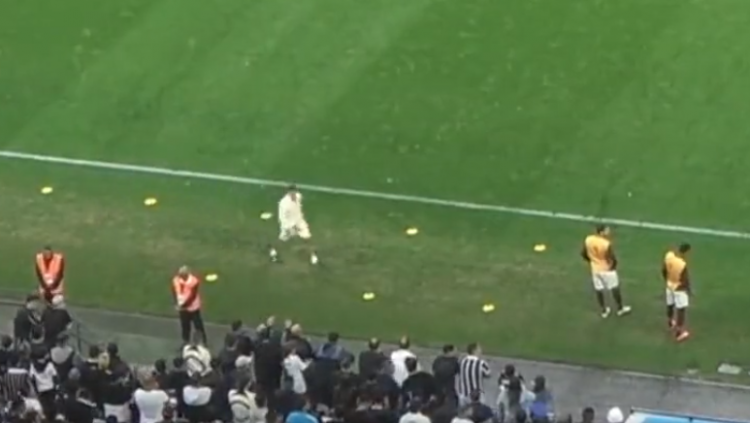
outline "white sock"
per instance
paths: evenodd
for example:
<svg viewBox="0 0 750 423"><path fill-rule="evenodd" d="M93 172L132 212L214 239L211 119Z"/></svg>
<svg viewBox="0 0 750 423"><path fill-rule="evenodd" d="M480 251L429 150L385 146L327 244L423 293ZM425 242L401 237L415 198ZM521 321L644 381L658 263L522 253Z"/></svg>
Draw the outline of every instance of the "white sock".
<svg viewBox="0 0 750 423"><path fill-rule="evenodd" d="M277 255L277 251L273 248L271 248L269 252L271 258L276 258L278 254Z"/></svg>
<svg viewBox="0 0 750 423"><path fill-rule="evenodd" d="M312 264L317 264L318 262L318 258L316 254L314 253L312 253L310 259Z"/></svg>

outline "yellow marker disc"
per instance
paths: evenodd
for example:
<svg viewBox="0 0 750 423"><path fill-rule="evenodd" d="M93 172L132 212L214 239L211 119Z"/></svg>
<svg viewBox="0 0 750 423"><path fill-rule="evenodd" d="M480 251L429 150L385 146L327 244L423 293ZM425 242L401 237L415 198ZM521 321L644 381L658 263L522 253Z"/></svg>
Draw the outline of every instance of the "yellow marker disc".
<svg viewBox="0 0 750 423"><path fill-rule="evenodd" d="M53 188L49 186L46 186L40 189L41 194L46 195L50 194L53 192Z"/></svg>
<svg viewBox="0 0 750 423"><path fill-rule="evenodd" d="M208 274L207 276L206 274L205 280L208 282L214 282L218 280L218 275L214 274Z"/></svg>
<svg viewBox="0 0 750 423"><path fill-rule="evenodd" d="M370 301L374 299L375 298L375 294L371 292L367 292L363 294L362 298L366 301Z"/></svg>
<svg viewBox="0 0 750 423"><path fill-rule="evenodd" d="M534 246L534 251L538 252L542 252L546 251L546 247L547 248L545 244L538 244Z"/></svg>
<svg viewBox="0 0 750 423"><path fill-rule="evenodd" d="M272 218L273 216L273 214L269 212L265 212L261 214L260 217L263 220L268 220Z"/></svg>
<svg viewBox="0 0 750 423"><path fill-rule="evenodd" d="M495 310L495 306L492 304L486 304L482 307L482 311L485 313L489 313Z"/></svg>
<svg viewBox="0 0 750 423"><path fill-rule="evenodd" d="M409 236L413 236L418 234L419 232L419 230L415 227L411 227L407 229L406 229L405 233Z"/></svg>
<svg viewBox="0 0 750 423"><path fill-rule="evenodd" d="M153 206L157 204L157 199L155 198L146 198L144 201L144 205L149 206Z"/></svg>

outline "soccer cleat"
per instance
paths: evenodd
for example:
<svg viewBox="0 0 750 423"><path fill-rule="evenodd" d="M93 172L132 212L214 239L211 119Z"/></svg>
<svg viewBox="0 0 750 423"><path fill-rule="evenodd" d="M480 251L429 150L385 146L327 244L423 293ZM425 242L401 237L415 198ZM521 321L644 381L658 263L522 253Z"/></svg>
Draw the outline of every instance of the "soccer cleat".
<svg viewBox="0 0 750 423"><path fill-rule="evenodd" d="M274 248L270 248L269 251L269 255L271 262L277 262L279 261L279 257L277 252Z"/></svg>
<svg viewBox="0 0 750 423"><path fill-rule="evenodd" d="M629 306L624 306L619 310L617 312L617 316L624 316L628 314L632 311L632 308Z"/></svg>
<svg viewBox="0 0 750 423"><path fill-rule="evenodd" d="M686 340L690 337L690 333L688 331L684 330L683 330L681 331L680 331L676 334L675 339L677 342L681 342Z"/></svg>
<svg viewBox="0 0 750 423"><path fill-rule="evenodd" d="M310 262L313 266L314 265L318 264L319 260L317 256L318 255L312 254L310 258Z"/></svg>
<svg viewBox="0 0 750 423"><path fill-rule="evenodd" d="M609 317L610 313L611 313L611 309L608 307L601 312L601 316L602 318L606 318Z"/></svg>

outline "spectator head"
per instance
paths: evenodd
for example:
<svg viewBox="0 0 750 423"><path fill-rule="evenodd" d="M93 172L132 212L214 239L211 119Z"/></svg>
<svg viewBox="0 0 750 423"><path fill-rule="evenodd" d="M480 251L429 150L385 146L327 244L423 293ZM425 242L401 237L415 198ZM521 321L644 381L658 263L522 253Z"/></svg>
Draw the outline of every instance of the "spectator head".
<svg viewBox="0 0 750 423"><path fill-rule="evenodd" d="M166 373L167 369L166 362L164 359L159 359L155 361L154 366L154 371L158 374L162 374Z"/></svg>
<svg viewBox="0 0 750 423"><path fill-rule="evenodd" d="M543 392L546 390L546 380L544 376L540 375L536 377L534 381L533 392L536 394Z"/></svg>
<svg viewBox="0 0 750 423"><path fill-rule="evenodd" d="M226 349L232 349L236 346L238 337L233 333L228 333L225 337L224 341L224 345Z"/></svg>
<svg viewBox="0 0 750 423"><path fill-rule="evenodd" d="M607 418L607 422L610 423L623 423L625 419L624 420L624 415L622 411L619 407L614 407L608 411Z"/></svg>
<svg viewBox="0 0 750 423"><path fill-rule="evenodd" d="M240 337L237 341L236 348L238 352L242 355L252 355L253 350L253 346L252 342L249 338L245 337Z"/></svg>
<svg viewBox="0 0 750 423"><path fill-rule="evenodd" d="M80 370L78 368L74 367L73 366L68 373L68 380L72 381L76 381L80 380L81 374Z"/></svg>
<svg viewBox="0 0 750 423"><path fill-rule="evenodd" d="M299 323L293 323L289 329L289 332L293 335L298 336L302 336L303 332L302 327Z"/></svg>
<svg viewBox="0 0 750 423"><path fill-rule="evenodd" d="M147 368L141 368L136 372L136 376L142 387L147 390L151 390L158 389L158 383L155 376L153 371L151 371Z"/></svg>
<svg viewBox="0 0 750 423"><path fill-rule="evenodd" d="M119 357L119 348L118 344L114 342L109 342L106 347L106 351L108 354L110 358L115 358Z"/></svg>
<svg viewBox="0 0 750 423"><path fill-rule="evenodd" d="M177 357L173 358L172 363L173 367L176 369L180 369L180 370L184 369L185 365L185 361L183 357Z"/></svg>
<svg viewBox="0 0 750 423"><path fill-rule="evenodd" d="M455 346L451 344L447 344L443 346L442 351L444 355L449 355L454 353L455 351Z"/></svg>
<svg viewBox="0 0 750 423"><path fill-rule="evenodd" d="M515 415L514 422L517 423L527 423L528 419L528 418L527 414L525 410L521 408L522 409L518 409Z"/></svg>
<svg viewBox="0 0 750 423"><path fill-rule="evenodd" d="M516 376L516 369L514 365L512 364L506 364L503 371L503 376L507 378L511 378Z"/></svg>
<svg viewBox="0 0 750 423"><path fill-rule="evenodd" d="M470 401L476 403L480 402L481 400L481 391L477 390L473 390L470 394Z"/></svg>
<svg viewBox="0 0 750 423"><path fill-rule="evenodd" d="M408 337L409 336L403 335L399 340L398 345L399 349L403 349L408 350L410 347L410 341Z"/></svg>
<svg viewBox="0 0 750 423"><path fill-rule="evenodd" d="M99 355L96 360L97 360L98 367L101 369L105 369L109 367L111 361L111 357L108 352L104 352Z"/></svg>
<svg viewBox="0 0 750 423"><path fill-rule="evenodd" d="M368 349L371 351L378 351L380 347L380 340L377 338L372 337L368 342Z"/></svg>
<svg viewBox="0 0 750 423"><path fill-rule="evenodd" d="M246 355L240 355L235 361L235 366L237 370L244 371L251 371L253 364L253 357Z"/></svg>
<svg viewBox="0 0 750 423"><path fill-rule="evenodd" d="M267 340L270 336L271 330L272 329L265 324L266 323L260 323L256 328L256 333L258 340Z"/></svg>
<svg viewBox="0 0 750 423"><path fill-rule="evenodd" d="M190 275L190 269L188 266L184 265L178 269L178 276L184 279L188 278Z"/></svg>
<svg viewBox="0 0 750 423"><path fill-rule="evenodd" d="M51 246L52 245L45 245L42 250L42 252L41 252L44 259L48 259L47 260L52 258L54 254L54 252Z"/></svg>
<svg viewBox="0 0 750 423"><path fill-rule="evenodd" d="M209 365L211 369L216 370L217 370L221 368L222 362L220 358L218 357L212 357L210 360Z"/></svg>
<svg viewBox="0 0 750 423"><path fill-rule="evenodd" d="M230 330L233 332L237 332L241 330L243 326L243 322L240 320L236 320L232 322L230 326Z"/></svg>
<svg viewBox="0 0 750 423"><path fill-rule="evenodd" d="M329 343L336 343L339 341L340 337L338 333L336 332L330 332L327 338Z"/></svg>
<svg viewBox="0 0 750 423"><path fill-rule="evenodd" d="M582 423L593 423L595 419L595 410L591 407L587 407L583 409L582 414Z"/></svg>
<svg viewBox="0 0 750 423"><path fill-rule="evenodd" d="M99 346L97 345L91 345L89 348L88 355L89 359L98 359L98 358L101 354L101 350Z"/></svg>
<svg viewBox="0 0 750 423"><path fill-rule="evenodd" d="M418 367L418 363L416 358L412 357L407 357L404 363L407 370L410 374L416 372Z"/></svg>
<svg viewBox="0 0 750 423"><path fill-rule="evenodd" d="M13 340L10 336L6 335L2 335L2 339L0 342L0 346L4 349L8 349L12 348L13 344Z"/></svg>
<svg viewBox="0 0 750 423"><path fill-rule="evenodd" d="M478 356L482 354L481 347L478 343L474 342L471 342L467 347L467 354L472 355Z"/></svg>

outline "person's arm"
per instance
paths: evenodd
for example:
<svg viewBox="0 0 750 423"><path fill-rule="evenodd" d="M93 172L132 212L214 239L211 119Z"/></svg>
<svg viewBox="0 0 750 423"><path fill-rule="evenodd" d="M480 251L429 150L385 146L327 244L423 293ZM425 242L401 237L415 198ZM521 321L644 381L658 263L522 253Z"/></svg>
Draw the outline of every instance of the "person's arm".
<svg viewBox="0 0 750 423"><path fill-rule="evenodd" d="M491 377L491 370L489 365L487 361L483 360L481 361L482 371L482 378L487 379Z"/></svg>
<svg viewBox="0 0 750 423"><path fill-rule="evenodd" d="M682 288L690 295L692 295L692 290L688 271L687 266L685 266L680 275L680 280Z"/></svg>
<svg viewBox="0 0 750 423"><path fill-rule="evenodd" d="M584 261L589 262L591 261L590 257L589 257L587 249L585 243L584 244L580 252L580 254Z"/></svg>
<svg viewBox="0 0 750 423"><path fill-rule="evenodd" d="M614 270L617 268L618 264L618 260L616 255L612 246L610 244L610 246L607 250L607 258L611 269Z"/></svg>
<svg viewBox="0 0 750 423"><path fill-rule="evenodd" d="M66 261L64 257L61 257L60 262L60 266L59 271L54 281L53 282L55 289L60 286L60 285L64 279L65 268L66 266Z"/></svg>
<svg viewBox="0 0 750 423"><path fill-rule="evenodd" d="M44 286L45 284L44 278L38 265L35 265L35 273L40 286Z"/></svg>

